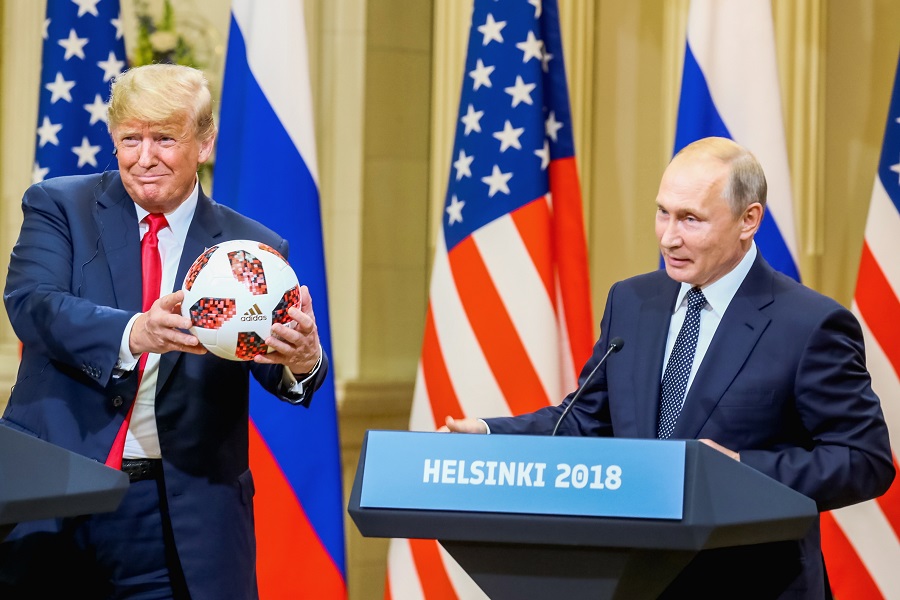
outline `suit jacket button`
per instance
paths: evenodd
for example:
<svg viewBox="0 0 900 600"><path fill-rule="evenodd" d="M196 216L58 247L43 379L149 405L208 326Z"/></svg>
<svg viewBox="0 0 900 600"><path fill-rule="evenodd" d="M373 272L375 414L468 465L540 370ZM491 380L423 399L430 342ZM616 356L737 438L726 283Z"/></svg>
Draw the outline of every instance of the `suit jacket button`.
<svg viewBox="0 0 900 600"><path fill-rule="evenodd" d="M112 399L112 403L115 408L118 408L122 406L124 402L122 396L117 396Z"/></svg>

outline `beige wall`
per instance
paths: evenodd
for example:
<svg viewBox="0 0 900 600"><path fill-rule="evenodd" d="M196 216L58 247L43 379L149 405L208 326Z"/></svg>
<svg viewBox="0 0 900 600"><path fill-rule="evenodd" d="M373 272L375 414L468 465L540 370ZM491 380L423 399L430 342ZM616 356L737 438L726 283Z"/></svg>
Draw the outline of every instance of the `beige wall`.
<svg viewBox="0 0 900 600"><path fill-rule="evenodd" d="M365 429L405 427L422 334L431 257L449 170L471 0L307 0L307 13L337 382L346 484L351 480ZM900 4L894 0L776 0L772 1L803 275L807 283L849 305L900 42ZM655 267L657 258L651 223L657 184L672 147L688 0L560 0L578 157L584 192L596 323L611 282ZM8 256L20 221L18 202L30 179L43 2L0 0L0 256ZM348 522L349 587L352 598L382 598L386 541L362 539ZM0 389L9 390L16 363L16 342L7 324L0 326ZM228 0L194 0L178 3L204 15L225 41Z"/></svg>

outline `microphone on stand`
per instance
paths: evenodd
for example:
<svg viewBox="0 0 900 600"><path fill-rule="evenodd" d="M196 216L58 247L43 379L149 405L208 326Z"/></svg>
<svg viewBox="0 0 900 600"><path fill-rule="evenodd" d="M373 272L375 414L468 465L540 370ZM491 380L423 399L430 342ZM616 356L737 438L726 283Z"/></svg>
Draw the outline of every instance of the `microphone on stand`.
<svg viewBox="0 0 900 600"><path fill-rule="evenodd" d="M606 352L585 379L583 384L577 391L557 421L550 437L555 436L560 425L563 420L570 411L599 368L611 354L616 353L624 347L624 340L620 337L614 337L610 342Z"/></svg>

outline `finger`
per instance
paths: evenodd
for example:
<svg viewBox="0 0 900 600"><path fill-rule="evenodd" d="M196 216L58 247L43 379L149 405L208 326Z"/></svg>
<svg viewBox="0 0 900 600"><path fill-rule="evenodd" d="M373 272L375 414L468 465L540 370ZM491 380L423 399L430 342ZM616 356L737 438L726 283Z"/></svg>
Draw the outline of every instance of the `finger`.
<svg viewBox="0 0 900 600"><path fill-rule="evenodd" d="M301 299L300 306L302 311L307 314L312 318L314 318L313 310L312 299L307 286L303 285L300 289Z"/></svg>
<svg viewBox="0 0 900 600"><path fill-rule="evenodd" d="M160 308L170 313L174 311L177 306L180 305L184 297L184 292L180 289L179 291L161 296L157 302Z"/></svg>

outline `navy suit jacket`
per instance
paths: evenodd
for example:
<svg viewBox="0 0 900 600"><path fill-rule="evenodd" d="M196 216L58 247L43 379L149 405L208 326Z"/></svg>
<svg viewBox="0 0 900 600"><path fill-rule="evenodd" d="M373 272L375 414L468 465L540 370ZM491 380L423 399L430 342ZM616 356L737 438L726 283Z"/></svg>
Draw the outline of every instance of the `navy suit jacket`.
<svg viewBox="0 0 900 600"><path fill-rule="evenodd" d="M884 493L895 477L886 424L866 368L862 333L856 318L838 303L774 271L759 255L721 320L687 395L672 439L710 439L739 453L742 462L815 500L820 512L870 499ZM561 434L655 439L666 338L680 285L662 270L624 280L611 287L601 324L601 335L580 377L580 385L605 352L611 339L621 337L626 345L600 368L560 427ZM671 597L737 597L748 597L824 598L824 574L817 524L803 541L701 552L669 589ZM572 397L571 393L562 404L517 417L486 419L492 433L549 433ZM727 589L715 589L715 582L726 582Z"/></svg>
<svg viewBox="0 0 900 600"><path fill-rule="evenodd" d="M101 174L53 179L30 187L23 199L24 223L13 251L5 291L5 304L12 325L24 348L16 383L0 424L13 427L103 463L136 393L136 375L113 376L122 336L129 318L141 311L141 268L139 228L134 204L116 171ZM253 483L248 464L249 373L281 400L307 406L327 373L327 359L301 397L282 388L283 366L221 360L210 353L201 356L171 351L161 356L157 383L156 414L169 508L177 551L193 598L256 598L254 530L252 511ZM271 230L211 200L201 192L183 250L173 292L179 289L190 264L208 247L231 239L251 239L266 243L287 257L287 242Z"/></svg>

